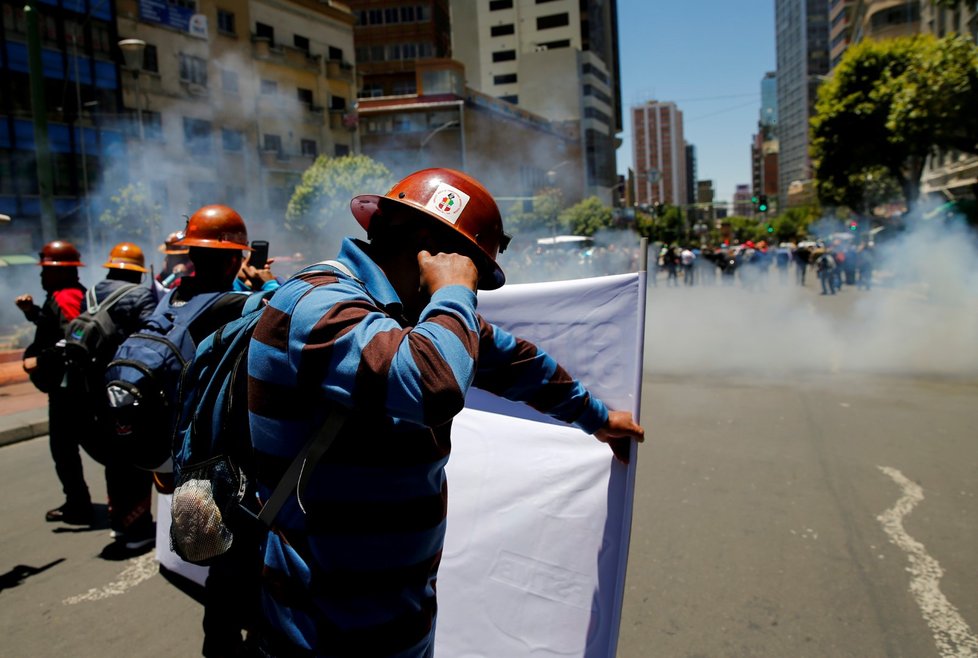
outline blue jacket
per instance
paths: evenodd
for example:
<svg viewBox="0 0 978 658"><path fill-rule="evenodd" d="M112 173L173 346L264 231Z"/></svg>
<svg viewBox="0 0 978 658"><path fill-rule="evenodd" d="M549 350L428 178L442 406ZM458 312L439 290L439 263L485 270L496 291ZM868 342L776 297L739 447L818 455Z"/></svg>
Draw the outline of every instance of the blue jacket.
<svg viewBox="0 0 978 658"><path fill-rule="evenodd" d="M477 295L461 285L437 290L414 327L402 319L401 303L387 278L365 251L369 246L347 238L338 257L355 276L327 272L312 280L291 279L277 290L254 332L248 365L250 424L263 494L266 498L304 442L321 424L331 403L352 410L348 421L316 470L300 510L294 498L284 507L264 547L263 608L273 641L291 652L297 647L317 655L424 656L433 642L436 612L436 581L445 532L448 492L444 469L451 449L451 421L462 408L467 390L473 385L520 402L593 433L607 421L608 409L543 351L488 323L476 313Z"/></svg>

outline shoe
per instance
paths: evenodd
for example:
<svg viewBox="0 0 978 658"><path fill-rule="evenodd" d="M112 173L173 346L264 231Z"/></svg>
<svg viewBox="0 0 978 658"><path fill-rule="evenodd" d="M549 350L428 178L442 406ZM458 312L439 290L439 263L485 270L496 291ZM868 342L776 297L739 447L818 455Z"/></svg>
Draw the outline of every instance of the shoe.
<svg viewBox="0 0 978 658"><path fill-rule="evenodd" d="M155 546L155 523L142 531L128 533L113 530L112 535L114 540L102 550L100 555L103 559L114 560L124 560L144 554Z"/></svg>
<svg viewBox="0 0 978 658"><path fill-rule="evenodd" d="M90 503L80 506L66 503L58 508L53 509L46 512L45 517L46 521L51 522L58 522L76 525L91 525L94 520L94 509Z"/></svg>

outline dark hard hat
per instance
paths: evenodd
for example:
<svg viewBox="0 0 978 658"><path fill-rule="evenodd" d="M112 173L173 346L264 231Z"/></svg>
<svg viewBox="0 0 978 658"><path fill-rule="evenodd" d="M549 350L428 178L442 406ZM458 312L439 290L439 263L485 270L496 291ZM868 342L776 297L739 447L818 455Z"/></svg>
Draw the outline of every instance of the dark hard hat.
<svg viewBox="0 0 978 658"><path fill-rule="evenodd" d="M38 264L45 267L77 267L85 265L81 261L80 253L72 243L62 240L56 240L44 245L39 254L40 260Z"/></svg>

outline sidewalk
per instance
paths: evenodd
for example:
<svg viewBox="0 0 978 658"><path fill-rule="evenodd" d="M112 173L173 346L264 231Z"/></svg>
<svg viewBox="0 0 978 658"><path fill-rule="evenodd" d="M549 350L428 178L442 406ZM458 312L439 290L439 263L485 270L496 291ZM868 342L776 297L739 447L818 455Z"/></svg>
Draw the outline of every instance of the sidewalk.
<svg viewBox="0 0 978 658"><path fill-rule="evenodd" d="M0 351L0 447L48 434L48 407L47 395L37 390L29 381L21 366L22 351Z"/></svg>

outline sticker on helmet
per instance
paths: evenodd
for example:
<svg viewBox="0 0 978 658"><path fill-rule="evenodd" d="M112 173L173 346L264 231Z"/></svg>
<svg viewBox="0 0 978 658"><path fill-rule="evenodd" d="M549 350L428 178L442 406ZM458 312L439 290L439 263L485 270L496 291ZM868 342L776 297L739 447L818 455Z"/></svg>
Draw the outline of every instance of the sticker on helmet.
<svg viewBox="0 0 978 658"><path fill-rule="evenodd" d="M454 187L443 184L437 188L435 193L429 200L425 208L430 211L455 225L462 211L470 199L468 195Z"/></svg>

